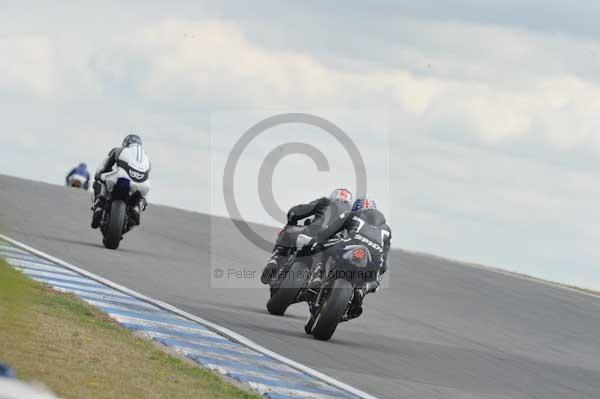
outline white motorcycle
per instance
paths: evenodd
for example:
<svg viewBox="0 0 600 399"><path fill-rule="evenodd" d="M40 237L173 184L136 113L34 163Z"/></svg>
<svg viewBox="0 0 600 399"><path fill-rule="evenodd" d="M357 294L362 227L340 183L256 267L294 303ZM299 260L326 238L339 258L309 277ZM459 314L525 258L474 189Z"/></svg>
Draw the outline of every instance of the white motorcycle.
<svg viewBox="0 0 600 399"><path fill-rule="evenodd" d="M102 174L101 179L107 189L107 196L100 228L103 235L103 245L109 249L117 249L124 234L131 230L136 225L132 220L131 216L134 206L147 196L150 188L149 176L150 164L146 156L140 157L134 146L123 149L113 170Z"/></svg>

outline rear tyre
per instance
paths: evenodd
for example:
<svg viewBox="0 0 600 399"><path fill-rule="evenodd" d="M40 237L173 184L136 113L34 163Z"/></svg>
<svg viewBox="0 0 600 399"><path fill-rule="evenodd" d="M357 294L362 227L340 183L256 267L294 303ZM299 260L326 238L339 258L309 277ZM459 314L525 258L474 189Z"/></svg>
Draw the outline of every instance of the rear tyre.
<svg viewBox="0 0 600 399"><path fill-rule="evenodd" d="M277 290L272 294L266 305L268 310L272 314L282 316L290 305L294 303L297 297L299 292L305 284L309 272L309 268L304 263L296 262L292 266Z"/></svg>
<svg viewBox="0 0 600 399"><path fill-rule="evenodd" d="M110 213L107 228L106 226L103 242L104 246L108 249L117 249L122 238L123 231L126 215L126 205L124 201L120 200L116 200L111 203Z"/></svg>
<svg viewBox="0 0 600 399"><path fill-rule="evenodd" d="M316 316L312 330L313 337L320 340L329 340L334 333L338 324L341 320L353 294L353 286L349 281L342 279L337 279L334 282L324 303L323 303L319 312Z"/></svg>

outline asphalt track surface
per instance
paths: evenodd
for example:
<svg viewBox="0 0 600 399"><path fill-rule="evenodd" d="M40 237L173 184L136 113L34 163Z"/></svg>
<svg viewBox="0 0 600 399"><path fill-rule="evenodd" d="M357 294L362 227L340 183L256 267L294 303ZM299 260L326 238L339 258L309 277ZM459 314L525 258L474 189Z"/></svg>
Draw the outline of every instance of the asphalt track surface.
<svg viewBox="0 0 600 399"><path fill-rule="evenodd" d="M265 308L267 289L211 288L211 264L261 269L267 255L242 238L229 220L160 206L151 206L143 216L141 228L128 234L117 252L103 249L99 232L89 229L90 195L84 192L0 175L0 228L13 238L92 272L240 333L268 348L381 398L600 398L600 299L551 286L430 256L393 251L390 260L390 287L366 298L365 312L361 318L340 325L331 342L319 342L304 334L303 327L306 311L304 305L294 305L285 318L269 315ZM275 229L255 227L274 236ZM395 231L396 238L410 233Z"/></svg>

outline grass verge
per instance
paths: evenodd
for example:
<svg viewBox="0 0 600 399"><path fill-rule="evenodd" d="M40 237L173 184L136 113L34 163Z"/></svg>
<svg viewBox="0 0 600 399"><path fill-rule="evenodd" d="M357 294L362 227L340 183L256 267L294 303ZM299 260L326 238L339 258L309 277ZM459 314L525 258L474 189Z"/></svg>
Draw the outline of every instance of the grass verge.
<svg viewBox="0 0 600 399"><path fill-rule="evenodd" d="M72 295L57 292L46 286L38 283L13 269L0 259L0 361L10 364L17 372L21 379L41 381L58 395L66 399L161 398L260 398L228 384L217 375L164 352L148 341L123 328L103 313Z"/></svg>

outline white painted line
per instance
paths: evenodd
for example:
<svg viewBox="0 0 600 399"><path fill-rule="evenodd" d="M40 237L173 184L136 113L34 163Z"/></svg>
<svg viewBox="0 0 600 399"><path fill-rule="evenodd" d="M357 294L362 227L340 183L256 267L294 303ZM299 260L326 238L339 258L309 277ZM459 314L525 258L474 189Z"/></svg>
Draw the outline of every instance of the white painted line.
<svg viewBox="0 0 600 399"><path fill-rule="evenodd" d="M81 283L96 284L98 282L92 281L88 278L77 277L67 276L63 274L56 273L50 272L39 271L28 268L24 268L22 272L28 275L28 276L40 278L54 279L58 279L73 283Z"/></svg>
<svg viewBox="0 0 600 399"><path fill-rule="evenodd" d="M139 332L147 333L151 332L150 328L156 327L169 332L173 334L181 333L182 334L190 334L199 335L208 338L225 340L229 340L222 335L218 334L199 325L197 328L159 322L145 320L141 320L135 321L131 317L131 324L135 324L140 325L148 329Z"/></svg>
<svg viewBox="0 0 600 399"><path fill-rule="evenodd" d="M146 330L147 331L139 331L151 338L160 338L174 340L184 340L187 342L195 344L201 344L205 345L207 340L213 340L217 338L221 340L225 343L230 343L227 345L235 345L235 343L220 335L211 333L215 335L203 334L198 334L199 336L195 338L184 337L177 335L177 331L173 331L169 333L163 332L150 331ZM243 347L237 344L236 347L240 347L244 349L249 351L250 349Z"/></svg>
<svg viewBox="0 0 600 399"><path fill-rule="evenodd" d="M124 311L136 311L129 306L135 306L137 305L126 304L120 305L114 304L116 303L105 302L101 300L92 299L84 298L79 298L87 303L97 307L109 307L112 309ZM150 305L143 303L145 309L159 311L161 310Z"/></svg>
<svg viewBox="0 0 600 399"><path fill-rule="evenodd" d="M245 366L248 368L256 369L261 368L273 373L278 373L300 375L309 378L310 376L286 365L268 358L268 362L262 362L257 368L257 364L249 358L247 359L238 359L235 363L241 366ZM221 368L225 367L228 370L232 370L229 366L225 366L219 363L219 359L213 358L205 358L200 361L208 367ZM323 382L315 379L314 384L323 384ZM326 385L331 389L331 385Z"/></svg>
<svg viewBox="0 0 600 399"><path fill-rule="evenodd" d="M53 266L49 266L41 264L29 265L25 265L20 262L13 262L13 260L7 259L7 263L8 263L15 268L22 271L26 269L44 272L62 273L66 275L73 276L78 276L77 274L67 269L57 267Z"/></svg>
<svg viewBox="0 0 600 399"><path fill-rule="evenodd" d="M264 355L240 345L231 344L223 344L211 342L201 342L193 343L186 341L181 344L168 344L169 347L187 351L192 354L216 354L220 355L224 353L218 351L228 351L238 355L235 359L239 359L239 355L241 355L254 358L264 358ZM227 356L237 356L235 355L223 354ZM187 344L195 345L193 347Z"/></svg>
<svg viewBox="0 0 600 399"><path fill-rule="evenodd" d="M57 290L62 289L85 290L96 293L111 295L117 296L125 298L129 297L124 294L113 289L107 288L106 289L102 288L98 288L89 286L85 286L73 283L74 284L63 282L59 283L53 283L53 285ZM41 278L33 278L37 281L41 282L45 284L50 284ZM56 287L55 284L61 285Z"/></svg>
<svg viewBox="0 0 600 399"><path fill-rule="evenodd" d="M246 368L257 369L263 368L264 369L274 373L293 374L301 375L311 379L313 377L298 370L269 358L265 358L266 361L261 361L259 365L253 358L247 357L249 358L240 358L235 361L235 364L241 366L246 366ZM229 367L222 364L223 363L228 363L227 359L220 359L215 356L205 356L197 361L201 362L211 367ZM313 383L317 385L320 384L325 384L319 380L314 380ZM331 389L334 388L329 385L326 385Z"/></svg>
<svg viewBox="0 0 600 399"><path fill-rule="evenodd" d="M6 262L15 267L28 269L32 269L44 271L55 272L62 272L70 275L77 276L77 274L68 269L56 267L34 262L34 261L23 260L11 258L5 258Z"/></svg>
<svg viewBox="0 0 600 399"><path fill-rule="evenodd" d="M233 354L225 353L208 349L192 348L174 345L168 345L169 348L173 350L186 356L190 355L202 358L213 359L224 361L235 362L240 362L240 354ZM259 358L265 356L257 353L253 359L261 359ZM202 363L202 359L196 361ZM249 357L253 355L250 355L246 357Z"/></svg>
<svg viewBox="0 0 600 399"><path fill-rule="evenodd" d="M301 398L312 399L339 399L339 397L322 394L317 394L317 393L282 387L275 387L254 382L249 382L249 385L254 389L263 395L267 393L277 393L283 395L292 396Z"/></svg>
<svg viewBox="0 0 600 399"><path fill-rule="evenodd" d="M35 262L46 264L50 264L50 262L44 259L42 259L30 253L25 252L17 249L17 248L14 249L17 251L0 251L0 256L2 257L9 258L13 258L22 260L37 261Z"/></svg>
<svg viewBox="0 0 600 399"><path fill-rule="evenodd" d="M149 320L141 319L134 317L119 315L114 315L110 316L119 322L125 324L133 324L145 326L150 327L157 327L175 330L176 331L201 334L206 334L208 333L215 334L215 336L222 337L222 335L217 334L199 325L198 328L176 325L167 322L159 321L153 321Z"/></svg>
<svg viewBox="0 0 600 399"><path fill-rule="evenodd" d="M108 301L124 305L132 305L146 308L151 309L160 310L154 306L144 302L134 299L128 299L122 296L118 297L113 297L109 295L105 294L98 294L77 290L71 289L67 289L58 287L55 289L65 292L73 293L82 298L83 299L88 299L100 301Z"/></svg>
<svg viewBox="0 0 600 399"><path fill-rule="evenodd" d="M4 235L0 233L0 238L20 248L64 267L116 290L156 306L160 308L202 325L230 339L291 367L298 370L341 390L357 396L363 399L376 399L376 397L335 379L309 367L281 355L259 345L253 341L231 330L209 321L191 314L166 303L151 298L106 279L38 250L24 244Z"/></svg>
<svg viewBox="0 0 600 399"><path fill-rule="evenodd" d="M29 254L25 251L21 250L21 249L10 246L5 246L7 245L0 244L0 252L4 253L7 252L19 253L27 255Z"/></svg>
<svg viewBox="0 0 600 399"><path fill-rule="evenodd" d="M180 341L191 344L209 348L215 348L224 349L246 355L257 356L264 356L255 351L243 346L227 340L222 343L217 343L213 341L209 341L200 339L195 339L183 338L168 334L145 331L143 333L152 338L160 338L169 340ZM184 345L172 345L178 347L184 347L193 350L197 348L188 347Z"/></svg>
<svg viewBox="0 0 600 399"><path fill-rule="evenodd" d="M249 377L254 377L267 380L271 380L276 382L281 380L281 375L277 375L274 369L272 374L267 374L262 371L264 370L257 371L246 369L242 369L228 368L218 365L208 363L207 367L213 370L215 370L222 374L228 375L235 374L243 375ZM300 382L307 382L306 380L302 380L302 377L307 378L307 375L296 370L291 369L297 374L286 373L290 375L290 378L296 378L300 380ZM331 389L332 387L328 385L323 385Z"/></svg>

